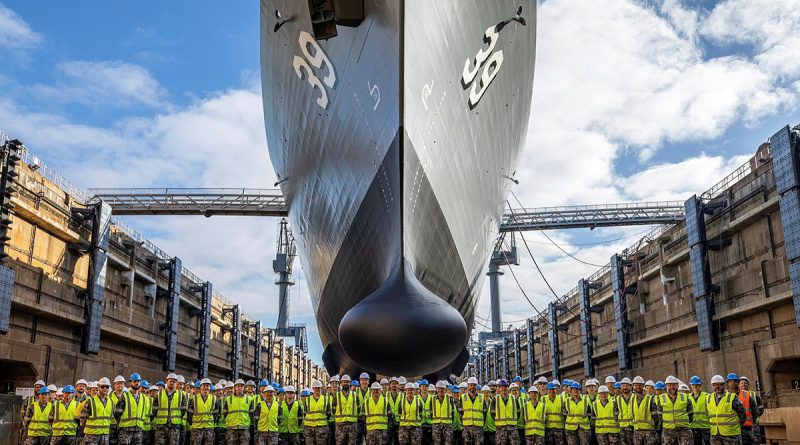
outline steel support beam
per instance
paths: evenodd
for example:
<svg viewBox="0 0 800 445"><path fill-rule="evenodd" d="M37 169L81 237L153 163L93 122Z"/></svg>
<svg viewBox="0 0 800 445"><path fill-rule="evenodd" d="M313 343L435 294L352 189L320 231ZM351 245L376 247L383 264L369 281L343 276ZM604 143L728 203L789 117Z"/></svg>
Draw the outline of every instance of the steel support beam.
<svg viewBox="0 0 800 445"><path fill-rule="evenodd" d="M582 228L640 225L652 225L679 222L683 220L684 210L682 203L677 200L667 202L653 202L589 205L526 209L517 209L504 214L500 229L501 232Z"/></svg>
<svg viewBox="0 0 800 445"><path fill-rule="evenodd" d="M534 345L534 335L533 320L529 318L526 322L527 355L528 369L528 373L530 380L531 385L533 382L533 378L536 373L536 366Z"/></svg>
<svg viewBox="0 0 800 445"><path fill-rule="evenodd" d="M782 224L787 258L789 262L789 272L794 304L796 323L800 328L800 152L800 135L786 126L770 138L770 147L772 154L774 172L777 190L780 195L780 213Z"/></svg>
<svg viewBox="0 0 800 445"><path fill-rule="evenodd" d="M213 294L213 287L210 282L206 282L198 286L193 286L190 290L199 294L201 301L201 307L197 314L200 318L200 324L199 337L196 341L199 346L199 355L200 365L198 369L198 378L208 377L209 346L211 335L212 302Z"/></svg>
<svg viewBox="0 0 800 445"><path fill-rule="evenodd" d="M550 302L548 306L548 320L551 327L550 331L549 331L551 355L552 359L552 379L560 379L560 352L558 331L559 330L557 310L557 306L555 302Z"/></svg>
<svg viewBox="0 0 800 445"><path fill-rule="evenodd" d="M257 321L254 323L255 333L255 348L253 366L254 377L258 381L262 380L262 368L261 364L262 350L262 343L263 341L261 321Z"/></svg>
<svg viewBox="0 0 800 445"><path fill-rule="evenodd" d="M176 367L176 360L179 320L179 313L182 271L182 263L180 259L176 257L167 262L158 264L160 269L168 271L168 287L165 294L167 298L167 311L165 323L162 325L165 332L165 343L166 349L165 353L164 368L165 372L174 372Z"/></svg>
<svg viewBox="0 0 800 445"><path fill-rule="evenodd" d="M623 267L631 263L623 259L620 255L615 254L611 256L610 265L610 271L612 291L617 342L618 360L620 369L623 370L631 369L631 358L629 348L629 327L627 304L627 288L624 283L624 271Z"/></svg>
<svg viewBox="0 0 800 445"><path fill-rule="evenodd" d="M86 322L82 344L82 351L87 354L99 354L100 344L101 326L105 296L106 273L107 263L107 253L109 248L110 230L111 208L106 203L101 201L95 205L91 214L92 227L91 244L89 252L90 256L90 262L87 293Z"/></svg>

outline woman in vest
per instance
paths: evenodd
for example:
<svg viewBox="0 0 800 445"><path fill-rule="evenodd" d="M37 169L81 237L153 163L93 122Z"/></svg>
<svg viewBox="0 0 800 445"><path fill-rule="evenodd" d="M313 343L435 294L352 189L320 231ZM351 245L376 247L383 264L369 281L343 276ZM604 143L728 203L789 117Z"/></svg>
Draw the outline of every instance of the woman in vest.
<svg viewBox="0 0 800 445"><path fill-rule="evenodd" d="M48 399L50 391L47 387L43 386L38 390L36 397L36 401L30 403L28 407L24 423L27 433L27 437L25 441L25 445L49 445L52 432L51 430L50 417L53 406Z"/></svg>
<svg viewBox="0 0 800 445"><path fill-rule="evenodd" d="M50 415L50 422L52 426L52 438L49 445L75 445L77 430L76 413L77 403L73 397L75 390L72 385L66 385L62 391L62 401L53 404Z"/></svg>
<svg viewBox="0 0 800 445"><path fill-rule="evenodd" d="M531 386L528 390L528 399L523 405L523 415L525 439L526 445L544 445L545 439L545 429L546 415L545 402L539 400L539 389L535 386Z"/></svg>
<svg viewBox="0 0 800 445"><path fill-rule="evenodd" d="M595 432L597 439L599 445L616 445L620 429L618 421L618 409L616 404L618 400L622 398L621 396L616 397L612 400L609 396L609 390L607 386L601 385L598 389L598 395L593 404L593 410L595 414Z"/></svg>
<svg viewBox="0 0 800 445"><path fill-rule="evenodd" d="M414 394L415 386L412 382L405 383L405 396L399 401L398 406L400 422L398 433L398 440L400 445L421 445L421 434L422 404L421 399Z"/></svg>
<svg viewBox="0 0 800 445"><path fill-rule="evenodd" d="M382 388L377 381L370 386L371 395L365 399L363 408L365 416L366 440L366 445L386 445L388 441L388 436L387 432L389 423L389 419L393 416L392 408L388 398L381 394Z"/></svg>
<svg viewBox="0 0 800 445"><path fill-rule="evenodd" d="M483 442L487 445L496 445L496 429L492 413L489 409L490 404L491 406L492 394L491 388L488 384L481 387L481 395L484 400L484 410L485 414L484 423L484 429Z"/></svg>
<svg viewBox="0 0 800 445"><path fill-rule="evenodd" d="M287 445L301 445L302 439L304 410L301 402L296 400L296 388L292 385L288 385L284 388L285 394L284 400L281 403L283 416L279 426L279 434L282 444Z"/></svg>

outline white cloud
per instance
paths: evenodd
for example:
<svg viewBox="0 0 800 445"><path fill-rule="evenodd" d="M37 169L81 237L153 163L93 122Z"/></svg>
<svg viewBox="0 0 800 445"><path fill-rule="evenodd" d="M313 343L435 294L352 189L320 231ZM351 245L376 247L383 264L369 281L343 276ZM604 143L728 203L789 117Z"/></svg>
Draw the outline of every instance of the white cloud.
<svg viewBox="0 0 800 445"><path fill-rule="evenodd" d="M69 61L58 64L58 80L55 85L34 85L30 91L41 101L52 101L60 103L68 103L73 102L92 107L110 106L119 107L126 107L143 105L150 107L164 107L168 105L166 91L147 69L137 65L120 61Z"/></svg>
<svg viewBox="0 0 800 445"><path fill-rule="evenodd" d="M0 49L23 50L37 46L44 39L41 35L33 31L25 20L13 11L0 3Z"/></svg>

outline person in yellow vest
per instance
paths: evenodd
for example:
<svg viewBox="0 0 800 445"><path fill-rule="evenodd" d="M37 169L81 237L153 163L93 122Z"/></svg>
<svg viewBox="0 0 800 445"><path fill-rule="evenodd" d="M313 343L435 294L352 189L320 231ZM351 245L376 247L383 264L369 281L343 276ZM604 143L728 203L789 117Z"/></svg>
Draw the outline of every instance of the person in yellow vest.
<svg viewBox="0 0 800 445"><path fill-rule="evenodd" d="M559 382L556 380L546 384L547 395L544 399L546 414L545 432L546 442L550 445L564 445L566 440L564 431L566 416L566 406L559 392Z"/></svg>
<svg viewBox="0 0 800 445"><path fill-rule="evenodd" d="M405 383L405 394L398 404L399 418L400 420L398 434L398 441L400 445L421 445L421 432L422 404L420 399L414 395L415 385L411 382Z"/></svg>
<svg viewBox="0 0 800 445"><path fill-rule="evenodd" d="M251 398L244 391L245 382L241 379L237 379L234 383L234 393L226 397L222 408L221 415L225 418L227 445L248 445L250 440L250 427L252 423L252 406Z"/></svg>
<svg viewBox="0 0 800 445"><path fill-rule="evenodd" d="M122 400L125 388L126 379L121 375L119 375L114 378L112 386L113 386L113 390L109 395L110 398L114 407L114 418L110 427L109 440L109 445L117 445L119 432L118 425L118 418L121 411L120 402Z"/></svg>
<svg viewBox="0 0 800 445"><path fill-rule="evenodd" d="M153 403L153 424L155 428L155 445L178 445L186 407L185 395L180 391L177 385L177 377L174 373L170 373L166 379L165 388L159 392Z"/></svg>
<svg viewBox="0 0 800 445"><path fill-rule="evenodd" d="M281 403L283 415L282 421L279 426L279 433L282 445L301 445L302 439L304 411L302 402L296 400L297 390L293 385L288 385L284 388L285 392L285 398Z"/></svg>
<svg viewBox="0 0 800 445"><path fill-rule="evenodd" d="M760 440L758 424L758 419L763 413L763 404L759 395L753 391L749 391L750 380L745 376L739 376L739 386L737 395L745 410L746 416L745 422L742 426L742 445L752 445L759 444Z"/></svg>
<svg viewBox="0 0 800 445"><path fill-rule="evenodd" d="M142 393L146 396L143 409L142 428L142 445L153 445L154 441L154 432L152 424L152 407L154 398L157 394L157 389L155 386L151 386L147 380L143 380L140 384Z"/></svg>
<svg viewBox="0 0 800 445"><path fill-rule="evenodd" d="M97 382L97 394L88 398L80 414L80 422L84 430L84 434L83 445L107 445L109 440L110 429L113 419L113 413L114 407L111 398L107 395L111 386L111 383L108 378L104 377Z"/></svg>
<svg viewBox="0 0 800 445"><path fill-rule="evenodd" d="M279 437L279 426L282 421L283 414L283 410L280 402L275 399L275 389L270 385L263 387L262 396L256 406L253 416L256 427L256 437L255 441L256 445L278 445Z"/></svg>
<svg viewBox="0 0 800 445"><path fill-rule="evenodd" d="M328 403L331 408L329 415L328 422L329 430L327 438L327 445L335 445L336 429L336 425L333 407L336 396L340 390L340 379L338 374L330 378L329 382L326 388L327 390Z"/></svg>
<svg viewBox="0 0 800 445"><path fill-rule="evenodd" d="M619 413L617 403L622 397L621 395L611 400L609 389L606 385L602 385L598 388L597 397L592 404L595 415L595 432L598 445L616 445L618 442L618 438L620 430L618 419L619 419Z"/></svg>
<svg viewBox="0 0 800 445"><path fill-rule="evenodd" d="M419 395L422 401L423 407L422 421L421 440L422 445L431 445L432 441L432 401L435 395L435 391L431 393L428 391L429 383L426 379L421 379L416 384L419 388Z"/></svg>
<svg viewBox="0 0 800 445"><path fill-rule="evenodd" d="M478 381L474 376L467 379L467 389L466 393L460 395L457 405L458 412L461 418L464 430L462 434L464 445L482 445L484 440L485 430L485 420L487 409L487 404L483 394L479 394L477 389ZM440 391L444 397L444 390L447 385L445 381L439 381L436 385L438 399ZM489 389L487 386L487 393Z"/></svg>
<svg viewBox="0 0 800 445"><path fill-rule="evenodd" d="M118 427L117 432L119 445L141 445L143 439L142 430L144 411L146 404L145 399L147 397L141 394L140 387L141 378L138 373L132 373L129 379L130 383L130 389L123 392L116 404L115 402L114 416Z"/></svg>
<svg viewBox="0 0 800 445"><path fill-rule="evenodd" d="M48 399L50 391L46 386L41 386L35 396L37 400L29 404L24 419L23 424L27 432L25 440L25 445L49 445L52 432L51 430L50 417L53 406Z"/></svg>
<svg viewBox="0 0 800 445"><path fill-rule="evenodd" d="M318 380L314 380L311 386L313 391L312 395L305 399L303 408L305 413L303 433L306 445L327 445L329 431L328 420L331 410L329 399L326 395L322 394L323 383Z"/></svg>
<svg viewBox="0 0 800 445"><path fill-rule="evenodd" d="M725 392L725 379L720 375L714 375L711 380L713 389L713 393L707 395L707 406L709 418L711 445L741 445L741 425L746 421L746 414L744 408L735 393Z"/></svg>
<svg viewBox="0 0 800 445"><path fill-rule="evenodd" d="M366 436L365 434L366 445L386 445L388 440L387 429L388 431L389 420L393 415L392 406L389 402L388 397L382 394L382 385L376 381L370 386L371 395L364 401L364 405Z"/></svg>
<svg viewBox="0 0 800 445"><path fill-rule="evenodd" d="M496 427L495 440L497 445L520 445L519 436L517 432L518 417L522 414L517 400L514 396L509 394L509 384L506 380L502 379L497 382L498 394L495 395L490 404L489 410L492 414Z"/></svg>
<svg viewBox="0 0 800 445"><path fill-rule="evenodd" d="M590 445L591 439L591 420L594 416L588 397L581 394L581 385L577 382L571 382L571 396L566 401L566 420L564 428L566 441L568 445Z"/></svg>
<svg viewBox="0 0 800 445"><path fill-rule="evenodd" d="M188 397L186 421L190 428L190 445L213 445L215 440L215 426L218 420L219 416L217 401L216 397L211 392L211 380L207 378L200 379L200 393Z"/></svg>
<svg viewBox="0 0 800 445"><path fill-rule="evenodd" d="M678 392L679 380L675 377L671 375L665 379L666 393L660 395L658 401L661 409L662 433L661 440L661 445L691 445L693 440L689 426L693 418L693 408L688 396Z"/></svg>
<svg viewBox="0 0 800 445"><path fill-rule="evenodd" d="M524 413L522 412L524 404L527 402L527 396L522 392L522 388L520 387L521 381L521 377L514 377L520 379L518 384L516 380L510 384L509 388L509 392L517 401L518 405L520 408L520 415L518 416L517 425L516 425L520 443L524 443L526 440L524 432Z"/></svg>
<svg viewBox="0 0 800 445"><path fill-rule="evenodd" d="M617 412L617 417L618 425L620 430L618 438L619 445L633 445L633 405L635 396L632 391L632 382L627 376L620 380L620 394L614 398L615 409ZM633 382L642 387L645 381L639 376L636 376Z"/></svg>
<svg viewBox="0 0 800 445"><path fill-rule="evenodd" d="M431 409L431 438L433 445L452 445L453 441L453 424L458 408L454 399L452 396L445 394L446 382L440 381L436 383L436 394L429 397ZM483 411L483 398L479 396L474 399L469 399L467 403L470 407L472 401L476 400L481 406L480 410ZM472 377L468 381L468 392L470 387L476 387L476 384L469 383L473 381L478 382ZM469 421L470 426L477 422ZM465 394L460 397L469 397ZM481 428L483 423L481 415Z"/></svg>
<svg viewBox="0 0 800 445"><path fill-rule="evenodd" d="M637 394L634 400L633 412L634 416L634 433L633 435L634 445L651 445L658 442L659 438L656 428L660 420L660 413L654 392L654 383L649 380L644 384L645 391L641 395ZM653 394L650 394L652 388Z"/></svg>
<svg viewBox="0 0 800 445"><path fill-rule="evenodd" d="M710 445L709 418L708 420L707 399L708 393L702 391L702 379L698 376L692 376L689 381L691 392L689 396L690 401L693 407L693 418L690 424L690 428L692 432L694 445Z"/></svg>
<svg viewBox="0 0 800 445"><path fill-rule="evenodd" d="M399 403L404 396L402 391L399 391L399 380L396 376L389 379L388 393L386 395L389 403L390 403L393 415L389 420L388 435L388 445L398 445L399 414Z"/></svg>
<svg viewBox="0 0 800 445"><path fill-rule="evenodd" d="M71 385L66 385L62 390L62 397L60 401L52 404L53 406L50 412L49 420L52 427L52 437L49 445L76 445L77 424L76 419L79 413L76 411L77 403L74 399L75 388Z"/></svg>
<svg viewBox="0 0 800 445"><path fill-rule="evenodd" d="M29 412L31 407L38 401L38 394L42 387L46 387L46 383L42 380L37 380L33 385L34 390L33 395L29 396L22 404L20 411L20 418L25 419ZM21 441L24 442L27 432L23 425L22 437Z"/></svg>
<svg viewBox="0 0 800 445"><path fill-rule="evenodd" d="M359 377L358 382L358 387L355 391L358 397L359 406L361 407L361 415L358 420L357 427L357 437L356 441L358 445L364 444L364 441L366 432L365 419L363 412L363 407L366 400L370 395L370 377L368 373L362 372Z"/></svg>
<svg viewBox="0 0 800 445"><path fill-rule="evenodd" d="M539 389L535 386L531 386L528 390L528 399L523 405L523 412L525 440L526 445L544 445L545 441L545 433L546 415L545 402L539 400Z"/></svg>
<svg viewBox="0 0 800 445"><path fill-rule="evenodd" d="M333 416L335 424L334 436L336 445L356 445L356 422L360 414L357 394L351 390L350 384L351 380L350 375L344 374L339 378L340 388L333 396L332 404Z"/></svg>

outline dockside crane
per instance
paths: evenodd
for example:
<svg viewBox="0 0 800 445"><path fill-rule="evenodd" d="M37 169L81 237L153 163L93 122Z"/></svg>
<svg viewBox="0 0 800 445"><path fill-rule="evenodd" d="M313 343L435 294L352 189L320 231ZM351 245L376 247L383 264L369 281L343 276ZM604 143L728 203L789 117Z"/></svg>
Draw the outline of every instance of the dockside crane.
<svg viewBox="0 0 800 445"><path fill-rule="evenodd" d="M283 337L295 337L295 346L304 352L308 350L305 324L289 324L290 298L290 289L295 283L292 277L292 271L293 263L296 257L296 248L292 234L286 219L282 218L279 223L279 230L277 240L277 248L275 260L273 260L273 270L278 276L275 282L279 289L278 303L279 309L276 327L276 335Z"/></svg>

